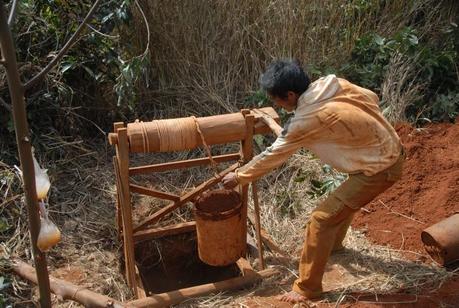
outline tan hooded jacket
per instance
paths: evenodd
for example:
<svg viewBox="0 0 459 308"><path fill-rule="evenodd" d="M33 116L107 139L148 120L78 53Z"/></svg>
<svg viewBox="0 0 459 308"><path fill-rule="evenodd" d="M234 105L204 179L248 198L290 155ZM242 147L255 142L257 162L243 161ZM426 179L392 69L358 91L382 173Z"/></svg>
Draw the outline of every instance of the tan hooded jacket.
<svg viewBox="0 0 459 308"><path fill-rule="evenodd" d="M369 90L357 86L343 79L338 78L334 75L328 75L312 83L309 87L299 98L294 114L284 127L281 134L271 146L236 171L237 176L240 184L251 182L266 174L286 161L294 152L303 147L311 151L323 161L339 171L347 173L362 173L368 176L373 175L393 165L400 155L401 147L399 138L392 126L383 116L379 108L377 95Z"/></svg>

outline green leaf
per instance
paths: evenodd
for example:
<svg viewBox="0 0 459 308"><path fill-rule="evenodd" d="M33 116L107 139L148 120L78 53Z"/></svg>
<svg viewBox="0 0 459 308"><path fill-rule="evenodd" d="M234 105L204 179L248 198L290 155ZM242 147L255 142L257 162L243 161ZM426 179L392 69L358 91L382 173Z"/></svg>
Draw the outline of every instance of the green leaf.
<svg viewBox="0 0 459 308"><path fill-rule="evenodd" d="M380 46L384 45L385 42L385 38L382 37L376 34L375 34L374 38L374 42L378 45Z"/></svg>
<svg viewBox="0 0 459 308"><path fill-rule="evenodd" d="M408 37L408 39L413 45L417 45L419 42L418 37L416 35L412 34L411 33Z"/></svg>
<svg viewBox="0 0 459 308"><path fill-rule="evenodd" d="M68 70L72 68L73 68L74 64L73 62L67 62L62 65L60 70L62 74L66 72Z"/></svg>

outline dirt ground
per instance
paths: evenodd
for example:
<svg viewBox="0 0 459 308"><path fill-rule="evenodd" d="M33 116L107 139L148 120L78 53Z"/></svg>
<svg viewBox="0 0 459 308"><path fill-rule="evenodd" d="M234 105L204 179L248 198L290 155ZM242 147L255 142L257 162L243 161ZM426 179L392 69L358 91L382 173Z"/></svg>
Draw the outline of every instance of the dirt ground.
<svg viewBox="0 0 459 308"><path fill-rule="evenodd" d="M354 219L353 226L365 232L371 241L378 244L386 245L403 250L418 252L425 252L420 237L421 231L431 225L459 212L459 125L438 124L419 129L415 129L405 124L397 126L397 131L401 138L406 150L407 157L404 167L403 179L367 206Z"/></svg>
<svg viewBox="0 0 459 308"><path fill-rule="evenodd" d="M405 148L407 156L402 179L387 191L381 195L358 213L353 222L352 227L362 232L372 243L393 248L401 252L406 259L419 264L432 264L432 260L425 254L420 235L422 230L441 220L459 212L459 124L435 124L422 128L414 128L406 123L396 127ZM322 301L312 302L311 307L459 307L459 276L455 274L441 286L425 286L416 291L407 289L391 294L376 294L362 292L348 293L343 302L326 303ZM334 282L345 280L349 275L349 271L340 267L339 260L332 256L324 280L324 288L334 289ZM244 302L245 307L291 307L292 305L277 301L274 294L255 296ZM457 267L452 266L450 270L457 274Z"/></svg>

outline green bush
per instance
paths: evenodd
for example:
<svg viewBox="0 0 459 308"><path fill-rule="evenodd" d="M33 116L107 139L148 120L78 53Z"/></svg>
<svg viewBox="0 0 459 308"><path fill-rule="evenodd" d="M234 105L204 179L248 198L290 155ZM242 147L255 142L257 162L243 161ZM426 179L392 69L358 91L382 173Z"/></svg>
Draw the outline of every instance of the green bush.
<svg viewBox="0 0 459 308"><path fill-rule="evenodd" d="M26 92L28 119L35 136L52 131L65 135L87 135L94 136L94 124L105 129L110 127L114 119L120 118L131 110L130 104L135 96L135 78L126 78L136 67L123 58L130 58L131 48L128 43L121 41L121 37L129 28L129 24L132 19L129 1L104 2L98 7L80 39L68 52L61 61L46 77L45 81L35 86ZM18 65L23 82L29 80L43 68L59 51L75 31L92 6L93 1L31 0L19 2L18 14L12 31L17 52ZM12 114L2 112L0 120L8 125L0 125L0 134L13 137ZM1 89L0 96L9 98L7 87ZM129 91L124 90L129 86ZM136 70L135 75L139 75Z"/></svg>
<svg viewBox="0 0 459 308"><path fill-rule="evenodd" d="M458 26L452 22L449 27L445 29L440 39L436 42L422 40L415 29L409 27L405 27L390 38L386 38L374 33L369 34L357 40L356 44L352 52L350 61L340 68L340 72L350 80L364 87L371 89L381 95L381 88L392 58L398 54L415 66L411 69L416 73L405 83L409 84L413 82L426 85L420 99L409 104L405 111L405 116L413 122L421 118L427 118L434 121L453 120L458 113L458 105L453 102L459 90L457 63L459 59L458 52Z"/></svg>

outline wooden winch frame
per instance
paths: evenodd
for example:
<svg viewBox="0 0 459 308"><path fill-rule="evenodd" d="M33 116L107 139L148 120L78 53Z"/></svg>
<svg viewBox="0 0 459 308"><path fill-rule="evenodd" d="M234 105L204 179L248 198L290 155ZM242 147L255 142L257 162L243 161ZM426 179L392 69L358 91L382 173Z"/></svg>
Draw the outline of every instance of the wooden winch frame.
<svg viewBox="0 0 459 308"><path fill-rule="evenodd" d="M208 293L241 287L276 273L273 269L254 270L246 258L241 258L236 262L243 276L211 284L196 286L147 297L135 261L134 248L137 242L178 234L195 231L195 225L194 221L159 227L155 226L162 218L191 201L203 192L221 181L226 174L235 170L241 163L245 163L251 160L253 156L253 138L255 134L266 134L272 132L278 135L280 131L279 117L272 107L255 110L243 109L238 113L202 118L198 118L203 136L209 145L240 141L240 150L236 153L214 156L213 160L217 163L235 161L237 162L199 185L192 190L179 195L137 185L130 182L130 176L207 165L211 163L211 159L207 157L142 166L130 166L130 154L136 152L145 152L144 148L139 148L139 138L128 123L126 128L123 122L114 123L114 132L109 134L109 142L116 147L116 154L113 158L116 180L117 193L116 198L117 204L116 221L120 238L122 240L125 264L125 274L128 284L138 299L131 303L145 307L159 302L169 305L187 297L203 295ZM171 202L137 224L133 226L131 194L136 193L170 201ZM248 184L240 187L242 203L242 215L243 221L250 221L255 224L255 215L248 212ZM273 243L266 231L261 230L262 241L273 251L286 255ZM225 119L232 122L222 127L221 119ZM262 258L261 241L258 242L260 260ZM253 186L254 198L256 198L255 186Z"/></svg>

